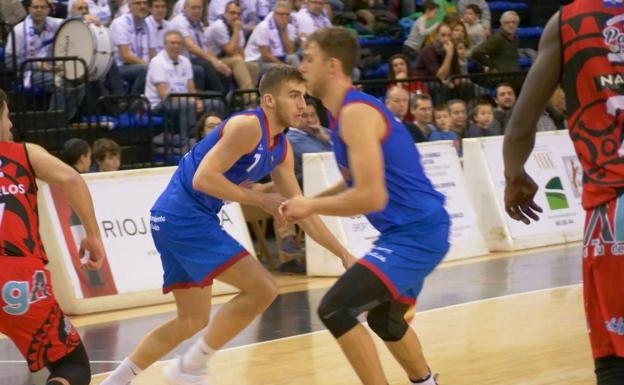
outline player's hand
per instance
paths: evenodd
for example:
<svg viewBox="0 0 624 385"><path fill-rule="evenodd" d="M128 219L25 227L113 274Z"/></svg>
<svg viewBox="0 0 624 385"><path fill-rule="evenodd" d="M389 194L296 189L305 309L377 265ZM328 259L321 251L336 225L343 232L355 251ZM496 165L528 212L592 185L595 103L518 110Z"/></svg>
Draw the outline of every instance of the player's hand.
<svg viewBox="0 0 624 385"><path fill-rule="evenodd" d="M106 257L106 252L103 245L101 238L99 237L88 237L82 240L80 246L79 255L84 267L88 269L99 269L103 262Z"/></svg>
<svg viewBox="0 0 624 385"><path fill-rule="evenodd" d="M260 208L270 214L281 223L285 222L285 220L281 214L280 207L286 199L281 195L277 193L262 193Z"/></svg>
<svg viewBox="0 0 624 385"><path fill-rule="evenodd" d="M507 180L505 188L504 199L506 212L511 218L526 224L530 224L530 219L536 221L540 220L538 214L543 212L542 208L535 203L534 198L538 189L537 185L530 176L523 171L519 176Z"/></svg>
<svg viewBox="0 0 624 385"><path fill-rule="evenodd" d="M309 205L309 199L302 196L296 196L286 201L282 204L280 208L280 212L283 216L288 222L296 222L306 218L313 214L311 207Z"/></svg>

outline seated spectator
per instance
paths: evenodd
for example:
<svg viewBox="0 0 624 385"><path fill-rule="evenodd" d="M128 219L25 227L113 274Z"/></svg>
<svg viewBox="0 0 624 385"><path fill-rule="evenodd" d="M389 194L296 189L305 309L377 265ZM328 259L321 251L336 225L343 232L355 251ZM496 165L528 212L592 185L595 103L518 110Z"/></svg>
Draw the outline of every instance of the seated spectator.
<svg viewBox="0 0 624 385"><path fill-rule="evenodd" d="M164 113L169 119L177 117L177 128L175 132L179 133L184 144L187 143L190 132L189 128L195 124L196 112L209 107L208 102L205 107L202 100L193 98L172 98L168 96L172 93L197 93L194 83L192 67L189 59L181 55L183 40L182 34L178 31L172 30L165 33L165 48L150 62L146 81L145 94L155 114Z"/></svg>
<svg viewBox="0 0 624 385"><path fill-rule="evenodd" d="M458 41L455 45L456 52L461 75L467 75L469 72L469 49L463 41Z"/></svg>
<svg viewBox="0 0 624 385"><path fill-rule="evenodd" d="M245 35L249 35L253 30L260 20L257 18L257 0L237 0L236 2L240 8L239 11L240 13L239 18L242 24L242 30ZM209 26L222 18L227 12L226 8L233 0L210 0L208 7L207 20ZM180 0L179 2L184 0Z"/></svg>
<svg viewBox="0 0 624 385"><path fill-rule="evenodd" d="M459 139L457 135L454 131L451 131L451 121L449 108L446 104L442 104L435 107L433 113L433 121L435 128L429 137L429 141L448 140L452 140L456 143Z"/></svg>
<svg viewBox="0 0 624 385"><path fill-rule="evenodd" d="M460 14L465 18L466 14L466 10L472 8L473 12L480 18L480 23L488 35L491 28L491 13L488 5L486 0L457 0L457 8ZM464 18L464 22L469 23Z"/></svg>
<svg viewBox="0 0 624 385"><path fill-rule="evenodd" d="M462 42L467 46L469 46L468 32L464 24L461 19L457 19L452 22L448 24L451 29L451 41L455 44Z"/></svg>
<svg viewBox="0 0 624 385"><path fill-rule="evenodd" d="M500 17L501 29L492 35L484 42L473 49L472 56L478 63L482 65L487 72L497 72L501 73L508 72L516 72L520 70L518 62L519 55L518 50L518 42L517 31L520 20L518 14L512 11L507 11Z"/></svg>
<svg viewBox="0 0 624 385"><path fill-rule="evenodd" d="M566 106L565 95L563 90L559 86L553 94L550 100L549 106L548 106L546 111L553 121L558 129L567 129Z"/></svg>
<svg viewBox="0 0 624 385"><path fill-rule="evenodd" d="M121 164L121 147L113 140L106 138L99 138L93 144L93 155L96 165L96 171L100 172L109 171L119 171Z"/></svg>
<svg viewBox="0 0 624 385"><path fill-rule="evenodd" d="M468 124L468 119L467 108L466 104L462 99L458 99L449 100L447 104L449 108L451 121L451 130L456 133L459 138L462 139L467 128Z"/></svg>
<svg viewBox="0 0 624 385"><path fill-rule="evenodd" d="M166 0L151 0L151 15L146 18L146 23L150 32L150 38L157 55L164 49L164 39L166 32L170 30L170 22L166 20L167 10L167 4Z"/></svg>
<svg viewBox="0 0 624 385"><path fill-rule="evenodd" d="M410 30L409 34L404 42L403 51L410 58L410 62L416 62L419 55L420 51L424 44L426 37L432 33L438 28L439 22L433 22L437 15L438 9L438 5L431 1L425 1L423 4L423 14L415 21Z"/></svg>
<svg viewBox="0 0 624 385"><path fill-rule="evenodd" d="M143 92L145 85L145 78L147 71L147 67L150 59L156 55L155 49L151 44L149 33L145 20L148 14L148 0L129 0L130 13L121 16L113 20L111 27L112 38L115 46L115 60L121 76L130 86L131 94L139 95Z"/></svg>
<svg viewBox="0 0 624 385"><path fill-rule="evenodd" d="M451 30L448 24L442 23L437 27L436 34L436 40L432 43L425 46L422 50L416 63L415 72L416 76L436 77L442 81L447 81L450 75L460 75L460 70L455 50L454 44L451 40Z"/></svg>
<svg viewBox="0 0 624 385"><path fill-rule="evenodd" d="M388 75L388 80L402 80L415 77L412 73L407 57L402 54L396 54L389 58ZM393 82L388 84L389 88L396 86L406 89L410 94L421 93L426 93L426 87L422 81L410 81L408 82Z"/></svg>
<svg viewBox="0 0 624 385"><path fill-rule="evenodd" d="M332 27L332 24L324 7L328 2L325 0L306 0L304 6L297 12L293 14L293 21L297 29L299 38L303 43L307 37L315 31L321 28L325 28Z"/></svg>
<svg viewBox="0 0 624 385"><path fill-rule="evenodd" d="M297 38L295 26L290 23L291 7L289 2L280 0L275 5L274 10L261 22L257 26L252 33L245 49L245 60L259 63L261 73L278 64L289 64L298 68L300 61L296 53L295 42Z"/></svg>
<svg viewBox="0 0 624 385"><path fill-rule="evenodd" d="M208 111L204 113L197 122L195 127L196 131L196 138L195 138L197 142L204 138L208 134L216 128L223 120L217 113Z"/></svg>
<svg viewBox="0 0 624 385"><path fill-rule="evenodd" d="M392 87L386 92L385 101L386 107L390 110L397 120L404 124L414 140L414 142L423 142L427 140L419 129L410 121L406 120L409 110L409 104L410 104L408 92L404 89L399 87Z"/></svg>
<svg viewBox="0 0 624 385"><path fill-rule="evenodd" d="M316 100L306 96L306 106L301 118L301 125L296 128L290 128L287 134L287 138L292 147L295 160L295 173L300 184L302 184L303 179L302 156L305 153L314 153L331 151L332 147L327 133L327 129L321 126L317 111Z"/></svg>
<svg viewBox="0 0 624 385"><path fill-rule="evenodd" d="M494 116L504 130L510 115L510 112L513 107L515 103L516 98L515 93L513 86L509 83L501 83L497 85L495 92L495 98L496 108L494 111Z"/></svg>
<svg viewBox="0 0 624 385"><path fill-rule="evenodd" d="M233 76L240 89L252 89L256 87L259 69L258 64L254 62L246 62L244 59L245 38L243 30L243 24L240 19L241 11L240 5L236 1L231 1L227 3L223 17L216 20L208 27L206 34L206 42L209 49L213 52L232 70Z"/></svg>
<svg viewBox="0 0 624 385"><path fill-rule="evenodd" d="M195 83L200 90L210 90L225 93L226 89L224 83L231 74L231 70L223 61L219 60L216 56L206 45L204 26L201 20L204 6L202 0L185 0L184 7L184 11L173 18L171 22L170 28L181 32L184 38L184 46L183 55L190 58L193 67ZM223 80L220 75L224 76Z"/></svg>
<svg viewBox="0 0 624 385"><path fill-rule="evenodd" d="M475 47L483 43L486 39L488 35L487 29L484 26L481 21L481 9L477 5L473 4L468 4L462 14L462 19L466 27L467 32L469 41L470 47Z"/></svg>
<svg viewBox="0 0 624 385"><path fill-rule="evenodd" d="M97 18L102 25L107 26L111 24L112 20L112 15L108 0L84 0L88 8L86 13L93 16ZM68 7L68 16L73 17L76 15L72 13L72 9L76 0L69 0L67 5Z"/></svg>
<svg viewBox="0 0 624 385"><path fill-rule="evenodd" d="M91 154L91 149L88 143L84 140L77 138L73 138L66 141L61 149L60 158L67 164L80 173L85 173L89 172L92 163Z"/></svg>
<svg viewBox="0 0 624 385"><path fill-rule="evenodd" d="M431 96L418 94L414 96L411 111L414 117L414 124L426 141L430 140L430 136L436 129L432 123L433 119L433 108Z"/></svg>
<svg viewBox="0 0 624 385"><path fill-rule="evenodd" d="M57 31L63 20L49 17L51 6L46 0L25 0L24 5L29 15L13 28L13 33L8 35L7 43L5 49L5 60L6 66L16 72L20 70L22 64L29 59L52 57L52 42ZM39 88L48 93L53 93L49 106L50 110L66 110L68 118L71 119L77 111L84 96L84 87L77 89L71 88L65 83L62 88L54 84L55 73L59 72L59 68L55 69L52 62L33 62L26 67L21 80L25 89ZM13 55L15 55L16 63L13 63Z"/></svg>
<svg viewBox="0 0 624 385"><path fill-rule="evenodd" d="M464 136L466 138L471 138L489 136L501 135L502 131L494 119L492 106L487 100L479 100L473 109L472 118L472 122L469 127Z"/></svg>

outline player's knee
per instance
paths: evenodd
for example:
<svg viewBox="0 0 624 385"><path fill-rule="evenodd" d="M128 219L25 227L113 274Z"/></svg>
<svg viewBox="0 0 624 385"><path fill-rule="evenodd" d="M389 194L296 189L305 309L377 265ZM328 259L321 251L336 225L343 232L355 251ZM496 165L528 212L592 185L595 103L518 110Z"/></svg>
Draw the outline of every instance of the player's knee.
<svg viewBox="0 0 624 385"><path fill-rule="evenodd" d="M318 313L319 317L323 323L336 339L340 337L349 331L358 324L357 317L356 319L357 314L345 306L345 302L340 293L330 290L323 298L320 305L319 304Z"/></svg>
<svg viewBox="0 0 624 385"><path fill-rule="evenodd" d="M609 385L624 384L624 358L615 356L610 356L601 358L595 360L595 371L598 385Z"/></svg>
<svg viewBox="0 0 624 385"><path fill-rule="evenodd" d="M183 318L178 317L177 324L175 329L180 335L182 339L186 339L191 337L201 330L207 326L209 322L209 314L196 314L192 316L181 317Z"/></svg>
<svg viewBox="0 0 624 385"><path fill-rule="evenodd" d="M274 301L278 294L278 288L276 283L271 277L267 277L258 281L258 287L256 287L253 294L257 297L257 301L258 305L264 309Z"/></svg>
<svg viewBox="0 0 624 385"><path fill-rule="evenodd" d="M405 334L409 326L405 320L402 313L397 312L394 314L391 310L390 312L377 309L372 309L368 314L367 321L370 328L384 341L392 342L400 340Z"/></svg>

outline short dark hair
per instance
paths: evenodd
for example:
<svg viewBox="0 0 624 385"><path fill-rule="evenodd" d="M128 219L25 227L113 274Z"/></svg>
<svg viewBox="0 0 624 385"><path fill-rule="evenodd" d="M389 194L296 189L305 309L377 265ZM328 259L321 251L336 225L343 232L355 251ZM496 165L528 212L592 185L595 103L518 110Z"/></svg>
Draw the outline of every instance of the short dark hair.
<svg viewBox="0 0 624 385"><path fill-rule="evenodd" d="M487 106L494 108L493 107L492 103L488 100L484 98L481 98L477 99L473 107L471 112L471 116L474 119L480 107Z"/></svg>
<svg viewBox="0 0 624 385"><path fill-rule="evenodd" d="M60 154L60 158L67 164L73 167L78 161L82 156L88 155L90 151L90 147L88 143L84 140L79 138L71 138L64 143Z"/></svg>
<svg viewBox="0 0 624 385"><path fill-rule="evenodd" d="M434 107L434 112L440 112L444 111L449 112L449 108L447 104L439 104Z"/></svg>
<svg viewBox="0 0 624 385"><path fill-rule="evenodd" d="M262 77L259 84L259 90L260 96L264 96L266 94L271 93L275 94L279 92L279 87L285 82L293 81L299 83L303 83L306 81L300 71L296 68L289 65L278 65L269 69Z"/></svg>
<svg viewBox="0 0 624 385"><path fill-rule="evenodd" d="M434 3L433 1L425 0L423 3L423 10L426 12L434 9L438 9L439 8L438 4Z"/></svg>
<svg viewBox="0 0 624 385"><path fill-rule="evenodd" d="M351 77L354 68L360 57L360 47L356 38L352 32L342 27L332 27L317 30L308 37L306 41L306 46L313 42L317 44L322 52L329 58L335 58L341 61L343 73L348 76Z"/></svg>
<svg viewBox="0 0 624 385"><path fill-rule="evenodd" d="M239 1L237 0L230 0L232 1L228 1L225 6L224 11L227 11L230 6L233 5L237 6L237 7L241 8L241 5Z"/></svg>
<svg viewBox="0 0 624 385"><path fill-rule="evenodd" d="M116 155L121 155L121 146L114 141L110 139L106 138L101 138L94 141L93 146L93 156L96 161L105 161L107 154Z"/></svg>
<svg viewBox="0 0 624 385"><path fill-rule="evenodd" d="M414 94L410 108L413 109L417 108L418 106L418 102L421 101L427 101L432 102L432 99L430 95L424 94L419 93L415 95Z"/></svg>
<svg viewBox="0 0 624 385"><path fill-rule="evenodd" d="M495 92L495 94L497 97L499 88L503 87L507 87L512 89L514 92L515 95L515 90L512 84L508 82L503 82L496 85Z"/></svg>
<svg viewBox="0 0 624 385"><path fill-rule="evenodd" d="M482 14L482 10L481 9L478 5L474 4L469 4L466 6L466 10L470 9L471 10L476 14L478 18L480 18Z"/></svg>

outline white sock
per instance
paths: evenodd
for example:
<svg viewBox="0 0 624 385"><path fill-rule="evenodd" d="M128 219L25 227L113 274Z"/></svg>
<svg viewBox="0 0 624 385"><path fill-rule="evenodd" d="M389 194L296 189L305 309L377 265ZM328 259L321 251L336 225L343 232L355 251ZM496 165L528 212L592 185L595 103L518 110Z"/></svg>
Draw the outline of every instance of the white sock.
<svg viewBox="0 0 624 385"><path fill-rule="evenodd" d="M427 376L419 380L412 380L410 379L411 384L414 385L437 385L437 382L436 382L434 377L431 372L427 375Z"/></svg>
<svg viewBox="0 0 624 385"><path fill-rule="evenodd" d="M133 363L132 363L129 358L125 358L121 363L100 385L128 385L138 374L143 371Z"/></svg>
<svg viewBox="0 0 624 385"><path fill-rule="evenodd" d="M209 359L213 355L215 351L211 347L207 345L202 337L195 341L189 350L181 357L182 363L182 367L183 371L192 373L205 370Z"/></svg>

